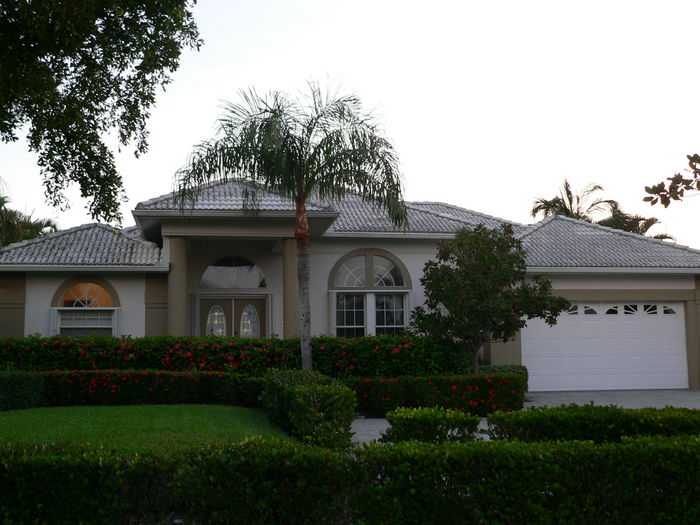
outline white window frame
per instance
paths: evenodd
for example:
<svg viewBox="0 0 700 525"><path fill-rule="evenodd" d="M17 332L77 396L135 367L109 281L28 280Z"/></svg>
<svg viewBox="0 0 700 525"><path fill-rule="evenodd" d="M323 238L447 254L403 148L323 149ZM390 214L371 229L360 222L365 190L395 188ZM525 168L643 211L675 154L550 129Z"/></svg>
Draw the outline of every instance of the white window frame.
<svg viewBox="0 0 700 525"><path fill-rule="evenodd" d="M340 290L329 290L330 314L329 331L332 335L336 335L338 326L336 322L337 304L337 294L361 294L364 298L364 307L365 317L364 334L367 336L376 334L376 294L387 295L400 295L403 300L404 321L403 328L407 327L409 307L409 294L410 290L399 290L388 288L385 290L348 289Z"/></svg>
<svg viewBox="0 0 700 525"><path fill-rule="evenodd" d="M60 312L69 311L73 312L78 311L112 311L112 335L116 336L120 334L120 317L121 307L96 307L82 308L60 307L52 307L50 310L51 321L50 319L51 335L60 335L60 325L61 317ZM94 327L97 328L106 328L104 327Z"/></svg>

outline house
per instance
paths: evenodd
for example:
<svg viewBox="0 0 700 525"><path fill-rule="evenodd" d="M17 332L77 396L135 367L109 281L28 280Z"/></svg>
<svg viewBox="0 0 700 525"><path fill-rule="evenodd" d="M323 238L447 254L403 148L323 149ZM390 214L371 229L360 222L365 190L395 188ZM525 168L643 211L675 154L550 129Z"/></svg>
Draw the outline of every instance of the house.
<svg viewBox="0 0 700 525"><path fill-rule="evenodd" d="M0 249L0 337L40 334L191 335L216 334L244 337L270 336L291 337L297 334L298 317L293 203L270 191L260 195L255 214L246 208L241 183L213 183L202 189L194 206L183 213L171 193L138 204L133 212L136 226L118 231L106 225L87 224ZM698 318L700 251L563 217L550 217L532 225L511 224L526 248L529 272L548 275L557 294L567 297L573 304L553 328L535 319L510 343L492 343L486 350L494 364L524 364L530 369L530 390L562 390L700 388L700 326ZM308 209L311 232L311 297L312 333L352 337L376 333L398 333L406 326L411 309L424 301L419 281L424 263L434 256L436 242L463 227L481 223L491 228L508 221L442 203L407 202L410 229L397 231L381 211L352 194L337 204L310 200Z"/></svg>

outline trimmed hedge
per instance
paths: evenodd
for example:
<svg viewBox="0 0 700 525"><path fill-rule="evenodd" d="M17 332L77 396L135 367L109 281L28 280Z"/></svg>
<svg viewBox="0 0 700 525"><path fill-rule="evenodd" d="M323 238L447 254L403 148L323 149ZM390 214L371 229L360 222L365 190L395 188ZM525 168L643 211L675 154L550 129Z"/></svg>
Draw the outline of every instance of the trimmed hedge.
<svg viewBox="0 0 700 525"><path fill-rule="evenodd" d="M53 406L86 404L91 405L160 404L183 403L203 403L226 404L260 407L258 399L262 386L260 379L222 373L121 370L83 371L50 371L42 373L44 377L43 405Z"/></svg>
<svg viewBox="0 0 700 525"><path fill-rule="evenodd" d="M258 439L253 438L229 445L224 448L199 451L189 458L186 468L177 483L177 493L183 501L188 502L188 513L193 522L211 524L256 523L291 524L342 523L340 518L345 515L350 492L356 485L357 469L350 456L324 449L295 443Z"/></svg>
<svg viewBox="0 0 700 525"><path fill-rule="evenodd" d="M480 417L453 410L434 407L432 408L398 408L387 413L386 417L391 426L382 435L379 442L390 443L395 443L412 440L431 443L454 442L469 442L475 440L480 421Z"/></svg>
<svg viewBox="0 0 700 525"><path fill-rule="evenodd" d="M290 435L306 443L341 450L350 448L352 434L350 430L357 404L355 393L337 380L327 377L317 372L298 370L272 370L264 380L261 401L271 421Z"/></svg>
<svg viewBox="0 0 700 525"><path fill-rule="evenodd" d="M194 370L231 372L251 376L263 376L268 369L300 369L299 339L243 339L212 337L181 337L165 336L124 339L112 337L95 337L79 338L55 336L49 338L31 337L0 340L0 368L8 367L26 371L49 370L100 370L113 369L190 371ZM407 336L377 336L352 339L325 336L312 338L314 370L335 377L392 377L406 375L457 373L468 370L469 360L464 350L456 346L437 342L431 339Z"/></svg>
<svg viewBox="0 0 700 525"><path fill-rule="evenodd" d="M489 434L492 439L512 439L529 442L555 440L591 440L597 442L619 442L623 436L644 435L659 435L670 436L688 434L700 434L700 411L691 409L670 407L659 409L652 408L636 409L626 409L614 406L596 406L592 404L582 405L571 404L558 407L534 407L527 410L507 413L496 413L489 415Z"/></svg>
<svg viewBox="0 0 700 525"><path fill-rule="evenodd" d="M44 387L44 378L42 374L17 371L0 371L0 411L37 407L41 404Z"/></svg>
<svg viewBox="0 0 700 525"><path fill-rule="evenodd" d="M509 411L522 409L527 378L519 374L492 374L486 375L442 376L350 379L346 381L357 394L360 410L374 417L384 417L386 413L399 407L417 408L434 406L458 410L481 416L497 411Z"/></svg>
<svg viewBox="0 0 700 525"><path fill-rule="evenodd" d="M389 524L420 523L470 524L518 523L635 524L687 524L700 522L700 437L652 438L627 439L620 443L595 444L591 442L534 443L511 442L429 444L409 442L393 445L370 445L347 455L296 443L250 439L222 447L193 451L176 459L147 454L126 455L78 446L0 447L0 522L69 524L164 523L185 516L195 523L344 523Z"/></svg>
<svg viewBox="0 0 700 525"><path fill-rule="evenodd" d="M603 444L587 442L538 443L498 442L435 445L413 442L406 442L391 446L370 446L358 451L358 461L364 469L364 478L353 501L353 517L360 523L380 524L427 523L465 524L524 523L552 524L556 523L601 525L606 524L687 524L700 522L700 440L696 438L660 438L656 437Z"/></svg>

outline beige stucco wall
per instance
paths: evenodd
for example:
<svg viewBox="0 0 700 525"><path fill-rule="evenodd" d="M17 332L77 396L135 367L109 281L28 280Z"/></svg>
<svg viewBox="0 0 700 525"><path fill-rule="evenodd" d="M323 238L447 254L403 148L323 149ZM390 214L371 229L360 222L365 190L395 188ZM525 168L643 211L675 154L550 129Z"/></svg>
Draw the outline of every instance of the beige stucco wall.
<svg viewBox="0 0 700 525"><path fill-rule="evenodd" d="M21 273L0 273L0 337L20 337L24 335L25 313L25 274Z"/></svg>
<svg viewBox="0 0 700 525"><path fill-rule="evenodd" d="M145 335L145 277L141 274L111 274L87 273L83 274L65 273L28 273L26 279L26 305L24 320L24 335L39 334L46 336L53 335L54 327L51 326L51 308L52 300L57 290L69 279L77 277L84 277L87 281L92 275L107 281L116 291L120 305L118 335L129 335L133 337L141 337Z"/></svg>
<svg viewBox="0 0 700 525"><path fill-rule="evenodd" d="M145 277L145 336L151 336L167 334L167 274L147 274Z"/></svg>

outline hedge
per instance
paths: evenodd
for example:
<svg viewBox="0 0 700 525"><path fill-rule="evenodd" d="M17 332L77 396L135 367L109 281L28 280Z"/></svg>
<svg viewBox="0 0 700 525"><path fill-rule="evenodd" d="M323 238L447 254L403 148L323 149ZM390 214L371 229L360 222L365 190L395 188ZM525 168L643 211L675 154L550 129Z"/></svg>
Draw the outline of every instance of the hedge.
<svg viewBox="0 0 700 525"><path fill-rule="evenodd" d="M213 337L198 338L165 336L124 339L109 337L78 338L55 336L50 338L32 337L0 340L0 368L10 368L28 371L45 370L97 370L112 369L189 371L193 370L233 372L251 376L262 376L269 369L300 369L299 339L244 339ZM459 373L468 369L469 361L465 351L455 345L440 343L428 338L401 336L377 336L352 339L325 336L312 338L314 370L335 377L392 377L404 375Z"/></svg>
<svg viewBox="0 0 700 525"><path fill-rule="evenodd" d="M642 435L661 435L668 436L688 434L700 434L700 411L686 408L662 408L626 409L614 406L596 406L592 404L582 405L571 404L558 407L538 407L510 413L496 413L489 415L489 434L492 439L514 439L527 442L554 440L591 440L597 442L619 442L623 436Z"/></svg>
<svg viewBox="0 0 700 525"><path fill-rule="evenodd" d="M395 443L412 440L431 443L454 442L470 442L475 440L480 421L480 417L455 410L433 407L431 408L398 408L387 413L386 417L391 426L381 435L380 442L389 443Z"/></svg>
<svg viewBox="0 0 700 525"><path fill-rule="evenodd" d="M596 445L591 442L536 443L504 442L435 445L413 442L406 442L391 446L370 446L358 451L358 461L364 469L364 479L353 502L353 515L360 523L453 523L476 524L511 523L633 524L648 523L688 524L700 522L700 440L696 438L660 438L656 437Z"/></svg>
<svg viewBox="0 0 700 525"><path fill-rule="evenodd" d="M360 410L374 417L384 417L386 413L399 407L440 407L458 410L482 416L495 411L509 411L522 409L527 378L519 374L492 374L484 375L440 376L384 378L368 378L345 380L357 394Z"/></svg>
<svg viewBox="0 0 700 525"><path fill-rule="evenodd" d="M42 374L17 371L0 371L0 411L29 408L39 406L41 402L44 389L44 378Z"/></svg>
<svg viewBox="0 0 700 525"><path fill-rule="evenodd" d="M42 404L47 406L76 405L164 404L179 403L203 403L228 404L246 406L260 406L258 399L262 386L261 380L232 374L199 372L179 372L136 370L119 370L87 371L76 370L72 371L52 371L44 372L44 387Z"/></svg>
<svg viewBox="0 0 700 525"><path fill-rule="evenodd" d="M565 442L555 443L494 442L431 444L408 442L395 445L369 445L347 455L296 443L251 439L221 447L196 450L173 459L150 454L123 454L78 446L0 447L0 522L69 524L168 523L177 517L200 523L340 523L393 524L416 523L475 524L514 523L572 523L590 525L653 523L657 524L700 523L700 437L654 438L625 439L620 443Z"/></svg>
<svg viewBox="0 0 700 525"><path fill-rule="evenodd" d="M351 425L354 418L357 404L355 393L339 381L316 372L299 370L272 370L264 379L261 400L270 420L290 435L310 444L341 450L349 449L351 445Z"/></svg>

